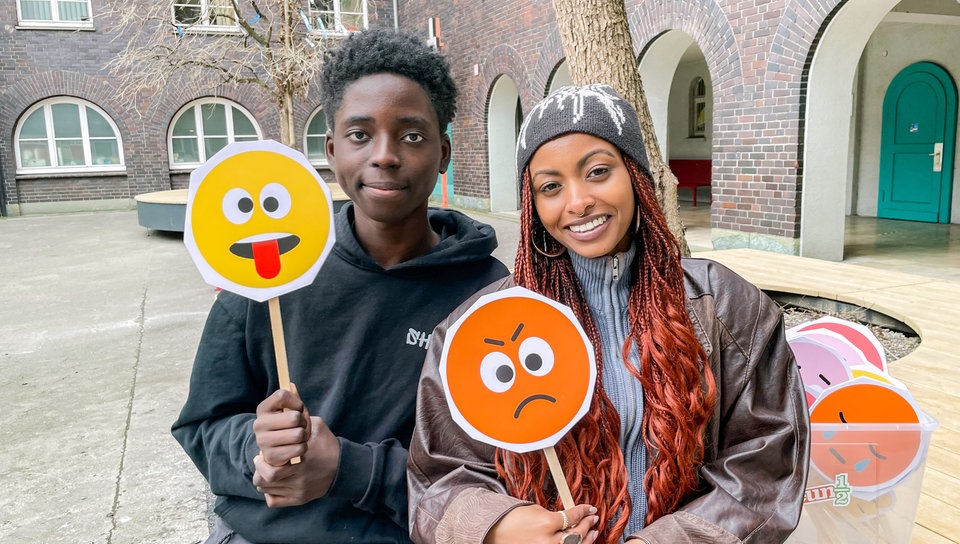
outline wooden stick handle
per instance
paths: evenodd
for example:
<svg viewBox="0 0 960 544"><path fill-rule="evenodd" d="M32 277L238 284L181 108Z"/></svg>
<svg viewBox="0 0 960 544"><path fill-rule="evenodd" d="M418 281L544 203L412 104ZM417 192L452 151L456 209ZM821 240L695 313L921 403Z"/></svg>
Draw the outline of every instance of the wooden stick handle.
<svg viewBox="0 0 960 544"><path fill-rule="evenodd" d="M278 297L273 297L268 300L272 334L275 352L279 383L279 387L287 391L292 391L290 384L288 364L287 361L282 320Z"/></svg>
<svg viewBox="0 0 960 544"><path fill-rule="evenodd" d="M553 445L543 449L546 458L555 484L565 510L575 507L575 504L572 495L563 473L562 468Z"/></svg>
<svg viewBox="0 0 960 544"><path fill-rule="evenodd" d="M275 351L276 364L278 373L279 387L287 391L293 391L290 381L288 364L286 354L285 341L283 331L283 326L278 297L271 297L268 301L272 335ZM297 464L301 462L300 456L291 459L290 464Z"/></svg>

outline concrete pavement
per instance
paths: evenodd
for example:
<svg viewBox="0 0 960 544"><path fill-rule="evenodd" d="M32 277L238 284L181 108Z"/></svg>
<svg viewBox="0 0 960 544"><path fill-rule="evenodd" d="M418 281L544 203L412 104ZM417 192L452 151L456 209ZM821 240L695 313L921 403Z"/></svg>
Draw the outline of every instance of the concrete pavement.
<svg viewBox="0 0 960 544"><path fill-rule="evenodd" d="M203 324L216 292L200 278L179 236L140 228L135 211L0 218L0 419L0 541L6 544L67 543L114 544L201 543L208 533L208 490L202 477L168 432L186 395L192 362ZM470 213L495 227L501 242L495 255L511 267L517 243L519 218L516 213ZM695 252L710 249L709 208L686 210L687 240ZM863 264L886 268L891 262L912 261L917 268L925 265L912 241L904 247L884 245ZM879 247L876 229L888 238L889 224L875 219L876 228L852 237L859 247ZM940 239L926 236L936 259L955 254ZM948 235L954 245L957 226L949 225ZM957 266L950 261L943 269L955 273ZM926 268L921 272L937 276L938 269Z"/></svg>
<svg viewBox="0 0 960 544"><path fill-rule="evenodd" d="M179 235L140 228L135 211L103 213L20 217L0 220L0 397L3 401L0 422L0 542L8 544L66 543L117 544L183 543L202 542L207 534L207 484L168 431L187 393L190 370L202 327L216 291L200 277ZM477 214L478 219L491 223L504 237L495 255L511 267L518 237L516 214Z"/></svg>
<svg viewBox="0 0 960 544"><path fill-rule="evenodd" d="M194 351L215 290L201 280L179 237L139 228L135 212L23 217L0 220L0 396L3 400L0 421L0 543L186 543L202 541L207 533L206 483L168 432L185 396Z"/></svg>

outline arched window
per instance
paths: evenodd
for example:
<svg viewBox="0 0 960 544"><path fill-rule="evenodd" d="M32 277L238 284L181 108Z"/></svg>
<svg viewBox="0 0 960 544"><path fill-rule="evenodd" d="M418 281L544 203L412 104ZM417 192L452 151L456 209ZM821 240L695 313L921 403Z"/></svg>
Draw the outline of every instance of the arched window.
<svg viewBox="0 0 960 544"><path fill-rule="evenodd" d="M122 144L116 125L104 111L92 103L77 98L57 97L39 102L26 111L18 123L15 131L17 172L26 174L52 172L61 173L99 171L124 171Z"/></svg>
<svg viewBox="0 0 960 544"><path fill-rule="evenodd" d="M327 160L325 148L327 127L325 116L321 108L317 108L311 116L308 122L305 134L304 147L306 156L312 164L319 166L323 166L327 165Z"/></svg>
<svg viewBox="0 0 960 544"><path fill-rule="evenodd" d="M690 96L690 137L704 137L706 126L706 86L703 78L695 77L691 85Z"/></svg>
<svg viewBox="0 0 960 544"><path fill-rule="evenodd" d="M252 116L238 105L223 99L207 98L192 102L180 110L174 117L168 139L170 167L174 169L196 168L229 143L241 141L255 141L261 139L261 132Z"/></svg>

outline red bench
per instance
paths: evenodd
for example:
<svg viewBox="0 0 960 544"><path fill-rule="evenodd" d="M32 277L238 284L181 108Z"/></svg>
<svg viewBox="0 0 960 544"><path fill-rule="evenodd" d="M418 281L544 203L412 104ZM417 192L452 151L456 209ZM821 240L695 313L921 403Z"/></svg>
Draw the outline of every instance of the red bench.
<svg viewBox="0 0 960 544"><path fill-rule="evenodd" d="M668 161L671 170L678 180L678 188L688 188L692 190L693 206L697 207L697 188L703 186L710 186L712 177L711 163L711 159L672 159Z"/></svg>

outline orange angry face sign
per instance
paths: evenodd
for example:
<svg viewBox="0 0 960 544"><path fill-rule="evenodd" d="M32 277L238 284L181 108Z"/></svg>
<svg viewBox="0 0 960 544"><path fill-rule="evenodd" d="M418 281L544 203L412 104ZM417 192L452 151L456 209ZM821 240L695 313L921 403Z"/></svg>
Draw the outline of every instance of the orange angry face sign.
<svg viewBox="0 0 960 544"><path fill-rule="evenodd" d="M440 370L447 399L454 420L474 439L520 453L553 446L589 409L596 377L594 350L570 308L521 287L515 287L482 297L450 328L443 349Z"/></svg>

